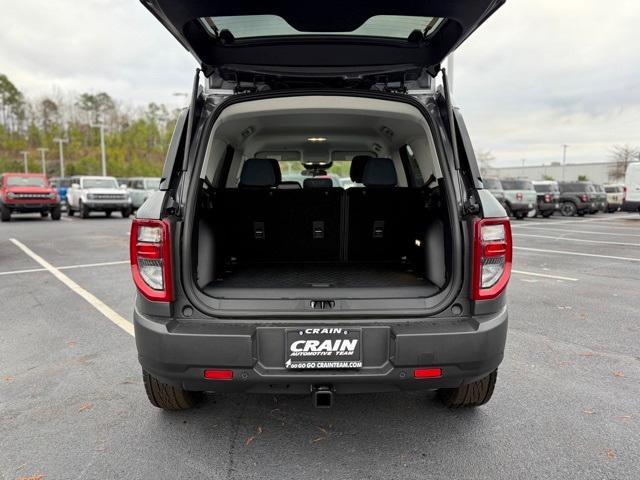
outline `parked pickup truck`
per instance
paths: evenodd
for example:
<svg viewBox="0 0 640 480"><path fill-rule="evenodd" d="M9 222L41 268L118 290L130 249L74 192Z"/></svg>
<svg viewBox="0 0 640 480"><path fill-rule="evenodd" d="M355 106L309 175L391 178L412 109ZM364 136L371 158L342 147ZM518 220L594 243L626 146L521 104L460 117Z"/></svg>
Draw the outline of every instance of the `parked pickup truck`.
<svg viewBox="0 0 640 480"><path fill-rule="evenodd" d="M91 211L100 211L105 212L106 216L110 216L113 211L119 211L124 218L129 217L132 211L130 195L125 188L120 188L114 177L87 176L77 176L71 178L71 186L67 191L67 212L69 216L73 216L75 212L79 212L82 218L88 218Z"/></svg>
<svg viewBox="0 0 640 480"><path fill-rule="evenodd" d="M52 220L59 220L61 215L60 199L55 189L50 184L46 176L41 174L11 173L4 173L0 178L0 215L2 222L10 221L12 213L40 213L43 218L51 214Z"/></svg>
<svg viewBox="0 0 640 480"><path fill-rule="evenodd" d="M557 210L559 210L559 196L560 198L558 183L555 181L533 181L533 185L537 193L537 212L545 218L550 217Z"/></svg>
<svg viewBox="0 0 640 480"><path fill-rule="evenodd" d="M505 179L500 181L504 191L506 208L510 215L518 219L521 219L535 211L537 202L537 193L531 181L523 179Z"/></svg>

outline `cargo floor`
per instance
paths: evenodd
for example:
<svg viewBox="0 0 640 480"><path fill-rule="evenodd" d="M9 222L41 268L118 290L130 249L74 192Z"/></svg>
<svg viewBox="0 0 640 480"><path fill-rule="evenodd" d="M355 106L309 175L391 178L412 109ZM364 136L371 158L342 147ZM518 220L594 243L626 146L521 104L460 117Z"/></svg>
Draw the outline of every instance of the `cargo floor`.
<svg viewBox="0 0 640 480"><path fill-rule="evenodd" d="M223 277L208 285L203 291L213 296L235 297L239 291L255 290L302 289L366 289L389 288L412 291L411 295L417 294L421 296L435 293L436 287L410 270L407 265L397 264L346 264L290 263L288 264L265 264L237 265L231 270L226 271Z"/></svg>

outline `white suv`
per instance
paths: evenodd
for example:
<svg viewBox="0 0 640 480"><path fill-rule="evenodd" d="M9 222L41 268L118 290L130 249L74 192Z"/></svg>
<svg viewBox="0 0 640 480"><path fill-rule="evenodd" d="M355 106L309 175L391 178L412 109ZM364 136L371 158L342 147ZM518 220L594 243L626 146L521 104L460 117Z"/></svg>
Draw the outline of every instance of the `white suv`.
<svg viewBox="0 0 640 480"><path fill-rule="evenodd" d="M88 218L91 211L103 211L108 218L113 211L120 211L122 216L125 218L129 217L132 211L131 200L129 193L124 189L120 188L115 177L89 176L78 176L71 178L71 187L67 190L68 215L73 216L76 211L79 212L82 218Z"/></svg>

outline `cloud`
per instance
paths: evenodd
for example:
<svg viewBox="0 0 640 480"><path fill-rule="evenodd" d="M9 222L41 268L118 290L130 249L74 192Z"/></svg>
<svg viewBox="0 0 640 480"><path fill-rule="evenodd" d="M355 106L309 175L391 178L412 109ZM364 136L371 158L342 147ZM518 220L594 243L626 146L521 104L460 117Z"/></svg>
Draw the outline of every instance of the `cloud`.
<svg viewBox="0 0 640 480"><path fill-rule="evenodd" d="M532 164L559 160L562 143L571 144L568 161L595 161L607 158L612 144L640 144L640 51L636 27L640 22L640 4L635 0L536 0L510 0L460 48L455 57L455 100L462 110L476 148L493 150L497 165L520 165L522 157ZM137 0L59 0L55 2L21 0L4 4L0 18L0 70L30 96L50 94L55 86L66 91L106 91L115 97L134 104L143 104L151 101L178 104L183 102L172 93L189 91L196 62Z"/></svg>
<svg viewBox="0 0 640 480"><path fill-rule="evenodd" d="M637 47L637 26L640 21L640 5L634 0L620 0L605 3L599 0L536 1L510 0L461 47L455 58L455 97L464 114L476 147L493 150L497 165L516 165L524 158L530 163L547 163L561 158L561 143L572 144L569 161L606 161L612 144L639 143L640 117L640 51Z"/></svg>

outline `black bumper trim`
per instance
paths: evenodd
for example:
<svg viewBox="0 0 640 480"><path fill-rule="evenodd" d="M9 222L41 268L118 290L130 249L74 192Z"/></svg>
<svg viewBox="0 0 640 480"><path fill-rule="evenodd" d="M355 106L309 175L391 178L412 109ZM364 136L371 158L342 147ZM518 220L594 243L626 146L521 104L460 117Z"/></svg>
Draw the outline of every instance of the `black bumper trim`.
<svg viewBox="0 0 640 480"><path fill-rule="evenodd" d="M134 311L134 324L140 363L144 369L164 382L192 390L228 392L227 391L308 393L313 384L331 384L338 393L431 389L457 386L481 378L497 368L503 357L506 338L508 318L507 310L503 309L497 314L475 317L437 321L390 322L386 325L369 326L363 321L363 368L357 370L307 371L291 371L284 368L284 326L257 327L208 321L198 322L155 321ZM444 370L441 379L413 380L413 367L437 366ZM210 381L203 378L204 368L226 368L234 370L233 381Z"/></svg>

